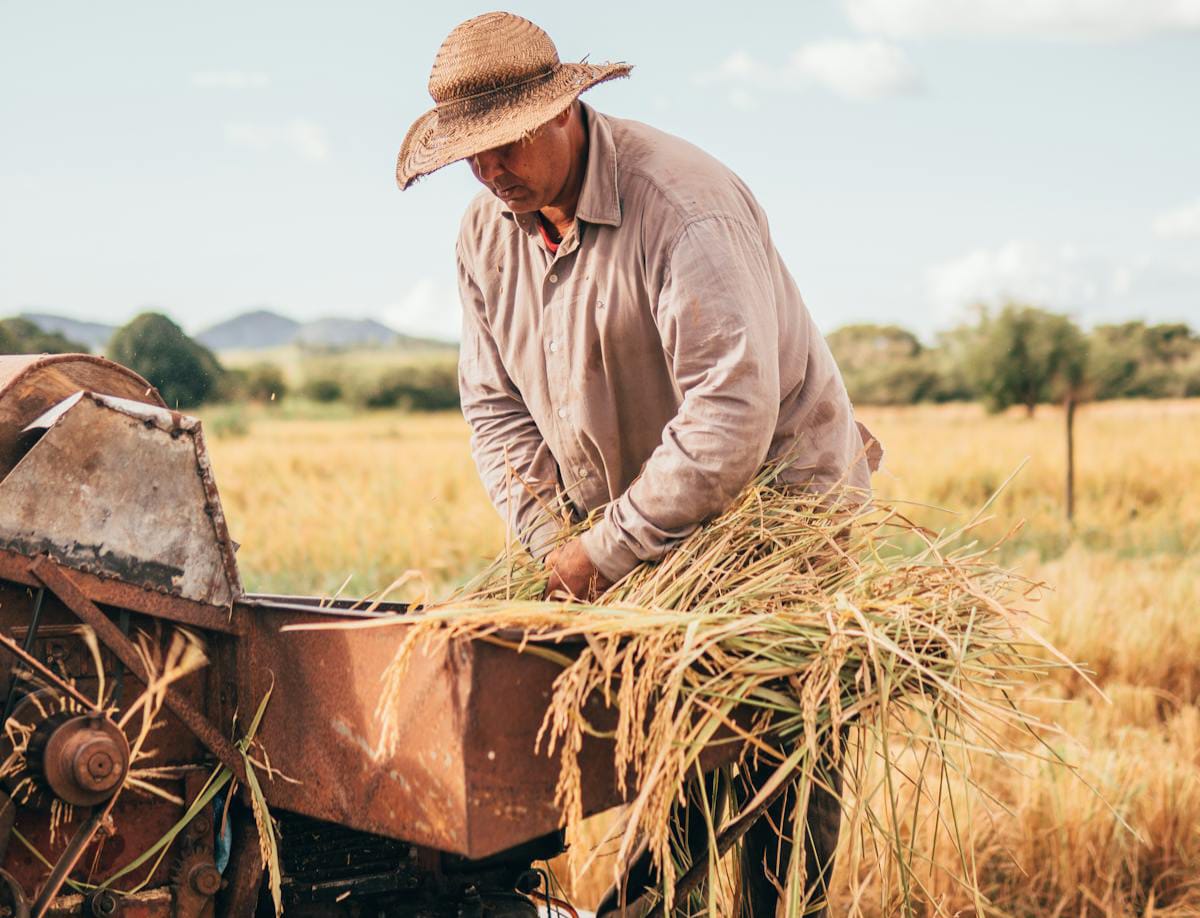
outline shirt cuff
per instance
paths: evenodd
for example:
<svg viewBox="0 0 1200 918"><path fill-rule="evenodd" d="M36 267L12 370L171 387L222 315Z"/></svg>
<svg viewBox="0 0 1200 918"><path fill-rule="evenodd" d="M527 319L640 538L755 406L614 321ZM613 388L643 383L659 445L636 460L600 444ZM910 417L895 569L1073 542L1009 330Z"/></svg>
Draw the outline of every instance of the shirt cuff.
<svg viewBox="0 0 1200 918"><path fill-rule="evenodd" d="M581 545L592 563L605 578L614 583L618 581L640 564L641 560L634 553L620 538L616 527L606 516L580 537Z"/></svg>
<svg viewBox="0 0 1200 918"><path fill-rule="evenodd" d="M525 532L518 534L520 541L534 558L539 561L544 561L546 556L559 545L562 539L563 531L561 522L544 514L539 521L530 529Z"/></svg>

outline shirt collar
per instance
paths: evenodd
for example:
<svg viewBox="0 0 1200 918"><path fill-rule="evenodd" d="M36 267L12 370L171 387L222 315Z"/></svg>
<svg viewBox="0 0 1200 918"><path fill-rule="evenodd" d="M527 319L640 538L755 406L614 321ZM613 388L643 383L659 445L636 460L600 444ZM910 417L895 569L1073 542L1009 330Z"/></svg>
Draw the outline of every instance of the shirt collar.
<svg viewBox="0 0 1200 918"><path fill-rule="evenodd" d="M620 226L622 216L617 181L617 153L610 126L606 118L586 103L581 103L588 130L588 159L576 213L577 218L590 223ZM500 211L504 216L515 220L524 231L531 234L538 234L537 214L515 214L503 206Z"/></svg>
<svg viewBox="0 0 1200 918"><path fill-rule="evenodd" d="M588 161L577 211L577 217L591 223L605 224L616 227L621 224L621 208L617 180L617 153L610 126L606 117L585 103L581 103L587 121L589 142Z"/></svg>

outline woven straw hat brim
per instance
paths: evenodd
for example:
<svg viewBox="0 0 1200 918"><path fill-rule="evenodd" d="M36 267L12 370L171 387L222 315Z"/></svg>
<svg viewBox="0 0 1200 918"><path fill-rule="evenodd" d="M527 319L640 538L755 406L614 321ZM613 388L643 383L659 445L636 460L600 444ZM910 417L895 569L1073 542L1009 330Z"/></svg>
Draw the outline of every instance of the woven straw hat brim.
<svg viewBox="0 0 1200 918"><path fill-rule="evenodd" d="M627 76L633 67L624 63L592 64L568 63L558 65L546 79L492 93L467 103L473 110L461 112L452 119L440 118L437 107L425 113L411 126L402 145L397 162L397 184L405 190L420 178L446 166L484 151L519 140L558 115L585 90L608 80Z"/></svg>

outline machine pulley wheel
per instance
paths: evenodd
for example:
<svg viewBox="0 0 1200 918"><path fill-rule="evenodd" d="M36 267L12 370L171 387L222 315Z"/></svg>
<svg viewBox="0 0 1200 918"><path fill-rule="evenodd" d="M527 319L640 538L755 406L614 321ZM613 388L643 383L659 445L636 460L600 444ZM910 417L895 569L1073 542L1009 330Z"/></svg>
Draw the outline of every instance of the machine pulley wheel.
<svg viewBox="0 0 1200 918"><path fill-rule="evenodd" d="M59 798L75 806L93 806L109 799L121 784L129 767L130 751L127 737L110 719L98 714L77 715L57 726L47 741L43 754L42 765L46 782Z"/></svg>

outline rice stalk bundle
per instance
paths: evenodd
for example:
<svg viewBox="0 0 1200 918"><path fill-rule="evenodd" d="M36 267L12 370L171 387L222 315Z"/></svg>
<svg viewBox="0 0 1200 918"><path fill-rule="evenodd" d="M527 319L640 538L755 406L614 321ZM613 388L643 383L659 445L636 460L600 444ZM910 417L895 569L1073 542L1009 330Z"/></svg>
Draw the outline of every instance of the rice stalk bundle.
<svg viewBox="0 0 1200 918"><path fill-rule="evenodd" d="M614 768L628 803L608 839L618 876L641 846L648 846L657 869L659 906L667 913L728 914L715 903L722 856L748 816L785 784L799 801L793 825L776 827L793 841L785 900L789 917L804 913L804 804L817 787L837 793L822 762L839 761L843 776L842 805L867 832L881 872L896 878L888 913L914 913L926 890L912 825L926 819L946 824L964 870L957 881L972 886L969 818L945 789L947 769L967 773L966 756L981 751L1004 755L1004 734L1048 728L1011 701L1015 688L1068 664L1026 628L1020 607L1034 585L992 561L991 551L966 543L964 529L939 535L916 526L894 505L795 493L767 472L747 487L732 507L687 538L659 563L642 565L593 602L545 601L546 571L528 556L508 551L470 584L445 600L426 604L397 619L408 631L387 676L377 712L388 744L407 663L413 652L460 639L503 641L514 628L525 634L516 649L549 657L562 665L539 737L539 751L562 756L557 796L569 832L585 819L579 753L587 736L602 734L612 740ZM704 803L710 854L685 875L678 849L680 803L700 772L702 751L730 741L740 745L741 763L774 766L753 797L733 805L728 795L710 794ZM674 901L678 880L708 880L686 903ZM616 718L606 731L587 718L598 702ZM975 894L978 914L992 910Z"/></svg>

